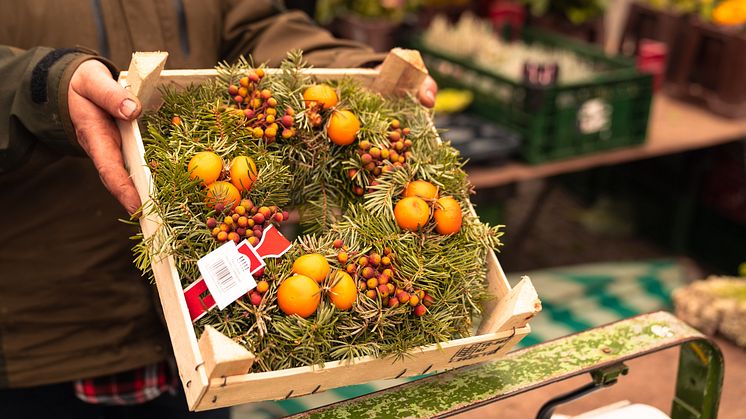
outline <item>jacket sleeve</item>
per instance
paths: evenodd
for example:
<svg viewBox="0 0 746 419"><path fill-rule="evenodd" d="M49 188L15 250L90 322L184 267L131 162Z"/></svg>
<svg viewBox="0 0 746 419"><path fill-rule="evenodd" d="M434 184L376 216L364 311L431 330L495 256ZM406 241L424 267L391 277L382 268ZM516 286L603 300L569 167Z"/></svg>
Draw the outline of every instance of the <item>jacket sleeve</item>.
<svg viewBox="0 0 746 419"><path fill-rule="evenodd" d="M329 32L320 27L305 14L299 11L285 11L280 2L269 0L224 0L224 17L222 57L230 62L234 61L241 55L251 54L256 63L266 62L271 66L277 66L286 56L287 52L293 49L300 49L304 51L304 58L312 65L319 67L339 68L350 67L372 67L383 61L385 54L375 52L363 44L352 41L334 38Z"/></svg>
<svg viewBox="0 0 746 419"><path fill-rule="evenodd" d="M99 58L91 53L76 49L55 49L40 47L24 50L6 46L0 46L0 173L8 172L26 161L37 142L42 143L52 150L64 154L82 154L83 152L77 142L67 106L67 93L70 80L75 70L83 61Z"/></svg>

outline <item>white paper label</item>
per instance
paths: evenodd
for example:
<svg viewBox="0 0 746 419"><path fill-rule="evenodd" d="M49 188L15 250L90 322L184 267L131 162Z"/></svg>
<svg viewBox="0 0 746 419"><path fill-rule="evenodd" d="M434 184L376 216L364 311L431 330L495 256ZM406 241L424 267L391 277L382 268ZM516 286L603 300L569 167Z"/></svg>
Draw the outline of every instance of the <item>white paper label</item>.
<svg viewBox="0 0 746 419"><path fill-rule="evenodd" d="M244 295L250 290L256 287L256 283L250 271L251 267L246 257L238 252L236 245L233 241L229 241L203 257L197 262L199 270L207 286L219 309L223 309Z"/></svg>
<svg viewBox="0 0 746 419"><path fill-rule="evenodd" d="M583 134L591 134L609 130L610 126L612 113L612 108L609 103L599 98L595 98L585 101L580 107L577 114L577 119L579 131Z"/></svg>

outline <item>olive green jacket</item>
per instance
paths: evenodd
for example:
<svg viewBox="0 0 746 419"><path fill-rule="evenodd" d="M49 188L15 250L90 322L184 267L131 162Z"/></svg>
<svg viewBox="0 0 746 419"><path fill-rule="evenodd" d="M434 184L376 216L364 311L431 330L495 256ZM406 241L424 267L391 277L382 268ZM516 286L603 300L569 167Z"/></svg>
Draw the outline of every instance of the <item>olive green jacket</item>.
<svg viewBox="0 0 746 419"><path fill-rule="evenodd" d="M149 286L132 265L131 237L137 229L117 220L128 216L102 185L91 161L81 155L67 111L67 88L73 72L82 61L98 58L89 51L62 49L81 46L96 50L110 60L112 72L127 67L132 51L169 51L169 68L211 68L220 60L233 61L242 54L251 54L256 62L278 63L290 49L302 48L308 61L315 66L352 67L376 64L382 56L356 43L334 39L300 12L284 12L277 2L257 0L5 0L0 3L0 388L38 385L114 373L156 362L168 356L170 347Z"/></svg>

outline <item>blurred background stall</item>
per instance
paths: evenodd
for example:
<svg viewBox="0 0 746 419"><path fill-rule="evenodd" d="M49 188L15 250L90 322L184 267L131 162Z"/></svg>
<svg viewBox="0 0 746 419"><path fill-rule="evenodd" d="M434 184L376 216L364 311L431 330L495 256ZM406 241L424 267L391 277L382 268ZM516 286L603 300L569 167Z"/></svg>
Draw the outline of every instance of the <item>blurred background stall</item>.
<svg viewBox="0 0 746 419"><path fill-rule="evenodd" d="M672 291L713 275L741 276L746 274L746 175L744 144L746 137L746 0L561 0L478 0L320 0L313 2L288 2L291 7L303 7L336 35L365 42L381 52L397 46L419 49L441 89L436 103L435 124L461 152L477 194L473 199L481 219L507 226L500 261L512 280L529 273L545 306L525 344L536 343L642 313L660 309L674 310ZM635 365L647 387L660 390L640 394L640 384L615 386L619 398L670 408L674 358L662 356ZM390 381L342 389L315 396L236 408L235 417L258 417L297 412L392 385ZM746 353L731 341L717 337L726 354L726 380L719 418L746 418L743 387L735 383L746 362ZM516 403L489 405L466 417L531 417L549 394L546 390ZM607 399L590 397L567 411L587 410ZM650 369L662 372L644 375Z"/></svg>

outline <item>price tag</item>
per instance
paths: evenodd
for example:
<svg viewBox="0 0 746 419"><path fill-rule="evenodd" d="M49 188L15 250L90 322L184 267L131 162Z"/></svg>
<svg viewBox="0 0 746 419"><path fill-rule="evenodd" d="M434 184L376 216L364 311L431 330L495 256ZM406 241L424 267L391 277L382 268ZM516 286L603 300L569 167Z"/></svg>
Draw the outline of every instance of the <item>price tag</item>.
<svg viewBox="0 0 746 419"><path fill-rule="evenodd" d="M198 261L198 267L203 277L194 282L184 290L184 299L192 321L196 321L205 315L217 305L221 310L256 286L253 275L266 265L265 258L279 258L293 246L275 227L271 225L264 230L262 238L255 248L245 240L237 245L230 241Z"/></svg>
<svg viewBox="0 0 746 419"><path fill-rule="evenodd" d="M203 257L197 262L199 270L207 286L219 309L223 309L244 295L257 285L251 273L252 266L238 250L236 245L233 241L229 241Z"/></svg>

